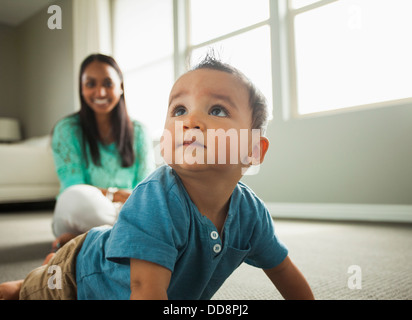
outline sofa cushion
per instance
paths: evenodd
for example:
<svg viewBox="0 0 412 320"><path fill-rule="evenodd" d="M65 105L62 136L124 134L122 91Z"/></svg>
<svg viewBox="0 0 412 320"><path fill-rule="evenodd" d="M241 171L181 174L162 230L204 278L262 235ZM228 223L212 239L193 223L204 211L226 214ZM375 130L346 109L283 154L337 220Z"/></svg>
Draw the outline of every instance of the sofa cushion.
<svg viewBox="0 0 412 320"><path fill-rule="evenodd" d="M25 142L6 144L0 144L0 201L6 201L8 196L11 199L16 196L22 199L29 198L26 200L35 200L37 194L40 197L53 198L58 194L59 188L59 181L55 169L52 152L48 137L41 137L43 138L31 139ZM21 194L19 196L15 195L15 191Z"/></svg>

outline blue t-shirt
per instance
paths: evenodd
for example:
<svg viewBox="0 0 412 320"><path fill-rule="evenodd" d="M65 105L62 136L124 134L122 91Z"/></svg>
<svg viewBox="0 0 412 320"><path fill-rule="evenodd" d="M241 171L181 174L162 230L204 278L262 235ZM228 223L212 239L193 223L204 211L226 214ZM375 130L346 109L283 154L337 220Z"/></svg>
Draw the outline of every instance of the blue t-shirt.
<svg viewBox="0 0 412 320"><path fill-rule="evenodd" d="M176 172L166 164L158 169L137 186L123 207L113 228L95 228L90 230L77 259L76 275L78 290L78 299L130 299L130 257L156 263L173 271L167 293L169 299L210 299L232 272L244 261L254 266L266 269L274 267L283 261L287 255L287 248L280 242L275 234L271 216L262 201L243 183L239 182L234 190L230 200L230 205L221 238L212 222L200 213L190 198Z"/></svg>

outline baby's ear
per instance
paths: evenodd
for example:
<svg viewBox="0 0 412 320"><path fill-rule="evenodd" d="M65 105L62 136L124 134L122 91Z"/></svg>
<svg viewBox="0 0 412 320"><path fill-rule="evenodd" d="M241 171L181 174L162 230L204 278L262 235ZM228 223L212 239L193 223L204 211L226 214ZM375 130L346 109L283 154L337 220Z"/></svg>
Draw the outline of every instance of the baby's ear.
<svg viewBox="0 0 412 320"><path fill-rule="evenodd" d="M263 163L264 159L269 147L269 140L265 137L260 136L259 143L257 143L253 146L252 155L252 164L259 164Z"/></svg>
<svg viewBox="0 0 412 320"><path fill-rule="evenodd" d="M260 165L263 161L265 157L267 151L269 147L269 141L266 137L262 137L260 136L258 141L254 142L253 146L252 144L251 156L248 156L249 165L246 166L248 167L242 168L242 175L253 175L258 173L259 171Z"/></svg>

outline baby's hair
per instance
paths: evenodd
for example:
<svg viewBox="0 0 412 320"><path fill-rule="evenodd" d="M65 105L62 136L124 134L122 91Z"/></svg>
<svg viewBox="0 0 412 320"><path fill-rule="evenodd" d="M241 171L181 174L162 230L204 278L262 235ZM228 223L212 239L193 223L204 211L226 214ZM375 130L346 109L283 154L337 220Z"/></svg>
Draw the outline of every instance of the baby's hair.
<svg viewBox="0 0 412 320"><path fill-rule="evenodd" d="M268 123L269 114L268 110L267 101L265 97L259 89L240 71L236 68L228 64L223 62L215 57L213 51L211 54L210 52L195 66L190 70L206 69L210 69L229 73L239 78L244 84L248 90L249 94L249 104L252 110L252 129L261 129L261 136L265 135L266 128Z"/></svg>

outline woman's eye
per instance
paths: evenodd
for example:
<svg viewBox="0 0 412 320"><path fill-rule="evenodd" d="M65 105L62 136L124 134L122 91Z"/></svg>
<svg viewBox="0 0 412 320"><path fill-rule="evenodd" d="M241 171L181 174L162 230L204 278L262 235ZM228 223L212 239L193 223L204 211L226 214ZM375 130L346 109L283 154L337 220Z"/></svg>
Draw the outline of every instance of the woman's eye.
<svg viewBox="0 0 412 320"><path fill-rule="evenodd" d="M173 116L176 117L181 116L187 113L187 112L186 108L182 106L179 106L175 108L174 109L172 113Z"/></svg>
<svg viewBox="0 0 412 320"><path fill-rule="evenodd" d="M227 117L229 115L227 111L224 107L220 106L215 106L211 109L210 113L211 115L221 117Z"/></svg>
<svg viewBox="0 0 412 320"><path fill-rule="evenodd" d="M87 88L93 88L95 85L95 83L90 81L88 82L86 82L85 85Z"/></svg>
<svg viewBox="0 0 412 320"><path fill-rule="evenodd" d="M108 80L104 82L104 86L108 88L111 88L113 85L112 81Z"/></svg>

